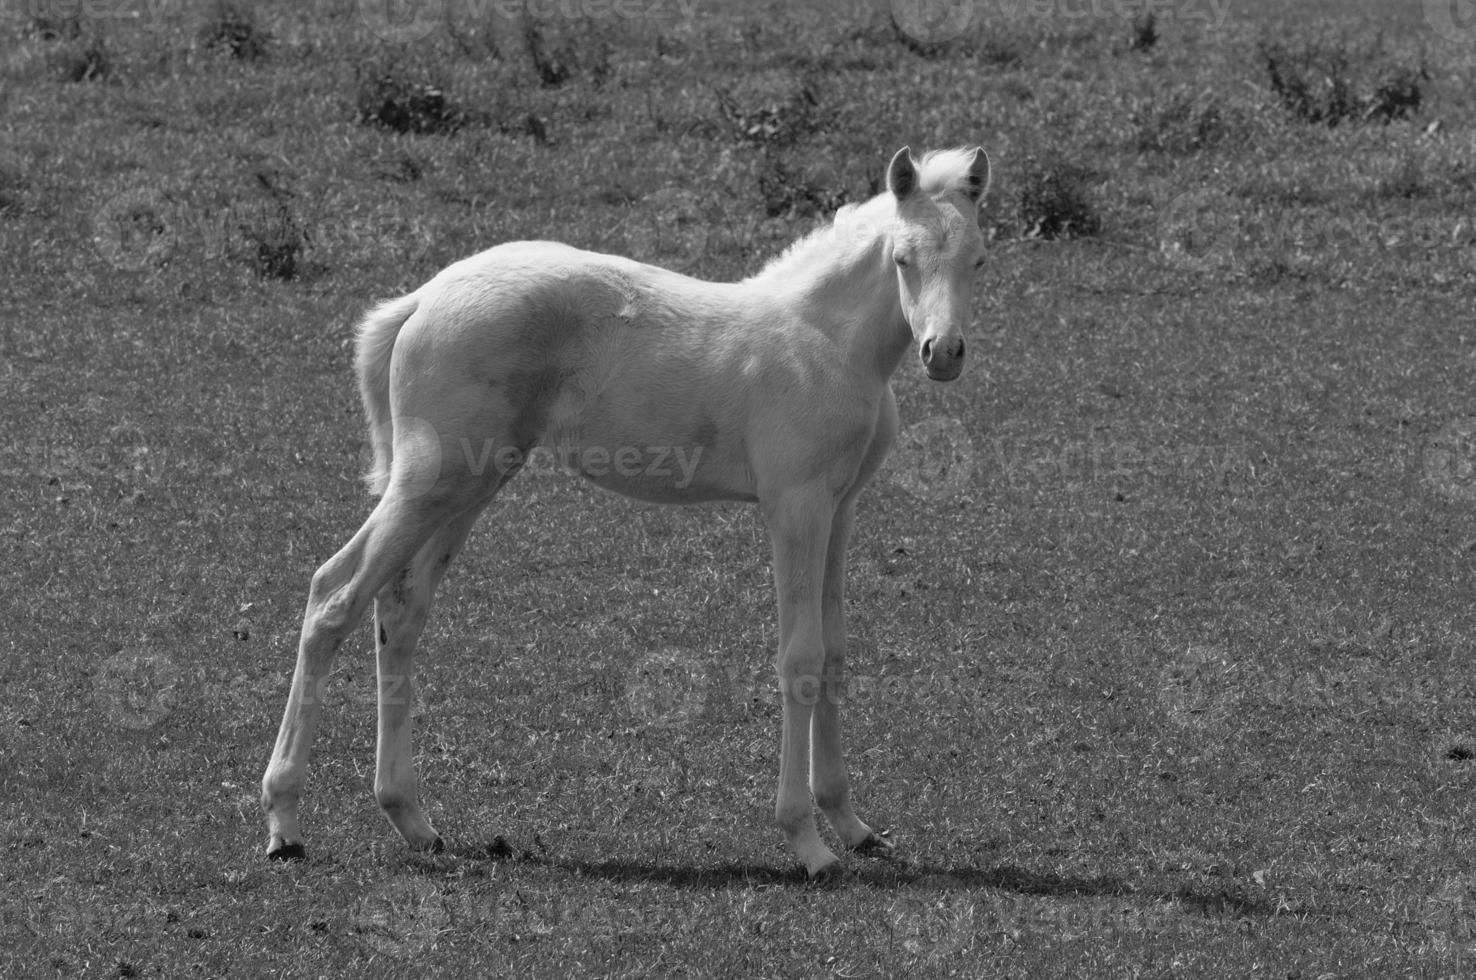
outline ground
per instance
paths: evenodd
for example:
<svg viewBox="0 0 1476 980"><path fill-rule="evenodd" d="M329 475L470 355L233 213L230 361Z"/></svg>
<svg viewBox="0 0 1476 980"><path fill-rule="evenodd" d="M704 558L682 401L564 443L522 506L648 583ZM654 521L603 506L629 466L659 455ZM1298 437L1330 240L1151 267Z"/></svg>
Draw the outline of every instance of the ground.
<svg viewBox="0 0 1476 980"><path fill-rule="evenodd" d="M1476 31L1458 3L1166 2L1129 4L987 0L959 6L622 3L194 5L154 0L101 5L38 1L0 9L0 673L0 962L15 976L651 975L1459 977L1476 962L1476 726L1471 665L1476 549ZM657 508L606 496L547 466L531 466L489 513L447 582L423 644L416 746L426 799L449 851L418 857L397 839L372 804L372 656L367 626L340 655L304 805L307 862L268 864L256 789L279 719L309 577L366 516L364 430L351 371L350 328L370 303L413 288L449 261L503 240L549 237L723 280L749 274L844 203L873 193L895 149L980 143L992 154L989 248L962 380L936 386L909 362L895 381L905 431L895 459L862 501L852 556L853 670L846 738L861 814L898 842L894 861L852 857L838 883L806 885L770 823L779 725L769 666L776 635L765 531L750 507Z"/></svg>

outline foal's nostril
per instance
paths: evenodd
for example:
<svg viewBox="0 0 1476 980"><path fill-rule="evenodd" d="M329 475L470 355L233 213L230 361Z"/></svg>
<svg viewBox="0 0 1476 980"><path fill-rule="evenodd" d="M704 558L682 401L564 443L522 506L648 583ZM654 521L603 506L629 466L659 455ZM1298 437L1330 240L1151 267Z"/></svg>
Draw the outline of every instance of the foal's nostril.
<svg viewBox="0 0 1476 980"><path fill-rule="evenodd" d="M960 337L957 343L957 348L955 356L960 359L964 357L965 351L965 344L964 339Z"/></svg>
<svg viewBox="0 0 1476 980"><path fill-rule="evenodd" d="M922 344L920 353L922 358L925 363L931 363L934 342L934 338L928 338Z"/></svg>

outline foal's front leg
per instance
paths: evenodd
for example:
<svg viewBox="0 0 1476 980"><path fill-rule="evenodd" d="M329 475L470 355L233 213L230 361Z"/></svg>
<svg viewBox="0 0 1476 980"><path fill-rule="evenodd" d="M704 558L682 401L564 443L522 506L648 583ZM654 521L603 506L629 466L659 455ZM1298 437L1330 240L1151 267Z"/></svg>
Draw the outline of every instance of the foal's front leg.
<svg viewBox="0 0 1476 980"><path fill-rule="evenodd" d="M766 510L773 547L774 571L779 610L780 642L776 665L783 712L778 788L774 816L791 848L812 878L823 874L837 862L836 855L819 839L806 777L810 761L810 731L816 704L823 696L821 677L825 660L821 608L826 548L835 504L824 486L791 490Z"/></svg>
<svg viewBox="0 0 1476 980"><path fill-rule="evenodd" d="M824 651L823 682L820 699L815 705L811 731L812 755L811 787L816 802L847 848L883 853L892 849L891 842L880 836L856 816L851 804L849 779L844 759L840 716L845 694L847 632L844 592L846 552L853 520L853 498L841 504L834 518L827 549L822 607Z"/></svg>

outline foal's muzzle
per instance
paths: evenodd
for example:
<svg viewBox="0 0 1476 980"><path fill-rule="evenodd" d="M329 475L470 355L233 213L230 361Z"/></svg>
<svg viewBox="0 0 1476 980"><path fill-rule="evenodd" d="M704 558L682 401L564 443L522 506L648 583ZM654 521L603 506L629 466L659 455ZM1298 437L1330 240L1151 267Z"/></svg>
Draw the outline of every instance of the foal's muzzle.
<svg viewBox="0 0 1476 980"><path fill-rule="evenodd" d="M929 378L936 381L953 381L962 373L965 351L965 344L962 335L946 338L930 337L924 340L920 347L920 356Z"/></svg>

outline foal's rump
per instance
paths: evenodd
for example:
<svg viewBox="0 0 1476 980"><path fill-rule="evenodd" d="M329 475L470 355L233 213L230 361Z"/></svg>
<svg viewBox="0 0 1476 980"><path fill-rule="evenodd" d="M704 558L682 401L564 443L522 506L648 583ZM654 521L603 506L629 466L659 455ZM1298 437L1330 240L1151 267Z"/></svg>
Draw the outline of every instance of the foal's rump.
<svg viewBox="0 0 1476 980"><path fill-rule="evenodd" d="M372 313L360 335L360 373L373 430L375 379L382 376L394 420L392 478L422 489L490 492L543 448L545 459L617 492L653 500L752 498L752 476L743 453L746 433L732 420L749 417L741 362L755 311L738 297L736 285L710 284L625 259L543 242L520 242L499 246L450 266L414 294ZM373 345L384 346L385 327L372 326L408 312L394 340L387 371L374 372Z"/></svg>

